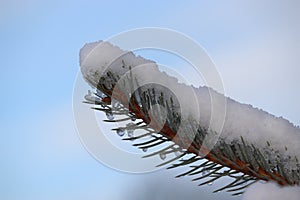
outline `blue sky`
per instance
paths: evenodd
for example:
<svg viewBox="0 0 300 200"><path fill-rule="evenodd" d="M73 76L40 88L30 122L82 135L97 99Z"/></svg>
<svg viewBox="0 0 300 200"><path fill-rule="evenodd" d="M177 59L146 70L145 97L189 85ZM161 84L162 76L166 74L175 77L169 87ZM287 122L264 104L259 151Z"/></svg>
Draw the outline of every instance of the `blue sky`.
<svg viewBox="0 0 300 200"><path fill-rule="evenodd" d="M0 148L1 164L0 199L7 199L92 199L123 199L128 193L127 187L143 191L148 187L145 183L150 184L164 175L162 183L171 184L169 190L173 187L181 187L179 181L172 178L175 172L161 172L141 176L124 174L105 167L91 157L85 150L81 144L75 130L72 113L72 99L73 85L79 69L79 50L87 42L96 41L129 29L145 27L160 27L174 29L191 37L204 47L215 63L223 79L226 95L245 103L250 103L278 116L283 116L300 126L299 87L299 18L299 3L291 0L283 2L263 1L205 1L191 1L187 2L161 1L144 2L136 1L123 2L113 1L69 1L5 0L0 2L0 56L1 60L0 87L2 94L0 101L1 115L0 113L2 141ZM199 188L190 183L189 194L202 195L209 192L209 187ZM222 197L229 199L229 195L224 194L210 195L206 199L218 199ZM187 180L181 180L185 185L189 184Z"/></svg>

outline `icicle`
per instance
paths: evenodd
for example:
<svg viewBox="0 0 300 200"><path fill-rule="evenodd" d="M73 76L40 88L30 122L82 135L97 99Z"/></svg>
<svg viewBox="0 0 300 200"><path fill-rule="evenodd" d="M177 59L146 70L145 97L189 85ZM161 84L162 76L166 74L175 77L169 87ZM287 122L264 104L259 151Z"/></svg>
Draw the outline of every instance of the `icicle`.
<svg viewBox="0 0 300 200"><path fill-rule="evenodd" d="M126 131L128 132L127 133L128 137L132 138L133 136L134 138L134 133L132 132L135 132L131 129Z"/></svg>
<svg viewBox="0 0 300 200"><path fill-rule="evenodd" d="M134 116L132 116L131 119L131 121L136 121L136 117Z"/></svg>
<svg viewBox="0 0 300 200"><path fill-rule="evenodd" d="M92 92L89 90L88 89L88 93L89 94L85 95L84 99L85 97L85 100L92 102L101 102L101 98L93 96Z"/></svg>
<svg viewBox="0 0 300 200"><path fill-rule="evenodd" d="M136 125L133 123L129 123L125 126L129 127L126 129L128 137L132 138L134 135L134 128L132 126Z"/></svg>
<svg viewBox="0 0 300 200"><path fill-rule="evenodd" d="M112 108L119 108L121 104L120 103L119 101L114 100L113 103Z"/></svg>
<svg viewBox="0 0 300 200"><path fill-rule="evenodd" d="M166 158L166 154L163 152L162 151L159 155L162 160L165 160Z"/></svg>
<svg viewBox="0 0 300 200"><path fill-rule="evenodd" d="M202 174L203 176L209 173L209 170L205 169L202 171Z"/></svg>
<svg viewBox="0 0 300 200"><path fill-rule="evenodd" d="M106 96L102 91L97 89L96 91L96 95L101 98L105 98Z"/></svg>
<svg viewBox="0 0 300 200"><path fill-rule="evenodd" d="M113 120L114 118L114 116L111 110L110 111L106 111L106 116L108 120Z"/></svg>
<svg viewBox="0 0 300 200"><path fill-rule="evenodd" d="M116 131L117 133L120 137L124 136L125 132L126 131L122 128L121 128Z"/></svg>

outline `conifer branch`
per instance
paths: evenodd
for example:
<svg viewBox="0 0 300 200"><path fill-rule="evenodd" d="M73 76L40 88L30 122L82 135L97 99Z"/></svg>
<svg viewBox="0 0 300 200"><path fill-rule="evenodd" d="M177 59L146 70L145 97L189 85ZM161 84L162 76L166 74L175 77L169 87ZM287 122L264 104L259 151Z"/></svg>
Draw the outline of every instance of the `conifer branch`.
<svg viewBox="0 0 300 200"><path fill-rule="evenodd" d="M128 122L127 126L123 127L117 127L113 129L119 136L124 136L126 130L128 137L122 139L136 142L132 145L146 151L154 147L161 147L160 150L145 155L144 158L159 155L162 160L166 159L168 154L175 153L175 157L165 161L157 166L169 165L166 169L170 169L187 166L191 169L175 177L189 176L193 176L192 181L200 181L199 186L210 184L223 177L231 177L234 181L214 191L215 192L225 191L230 192L234 195L239 195L243 193L244 189L258 180L269 181L274 181L281 185L299 185L300 175L300 165L296 156L294 157L277 152L270 142L267 141L264 148L257 147L255 143L250 143L242 136L229 142L225 138L220 138L215 146L209 151L204 148L200 152L205 137L208 133L208 129L192 119L188 120L182 118L182 113L180 113L180 106L173 95L159 85L154 84L145 86L139 86L138 80L131 72L132 66L122 60L119 68L125 69L131 73L124 74L121 80L120 76L109 68L100 75L96 72L85 77L86 81L97 90L93 93L89 91L85 98L84 103L92 105L92 109L106 113L107 119L103 122ZM186 124L183 128L185 134L178 137L177 132L181 123ZM132 133L139 129L145 132L137 136ZM293 163L293 167L285 166L285 163ZM113 99L117 100L118 105L113 105ZM120 119L113 119L118 115L123 117ZM188 135L193 132L197 135ZM116 84L120 82L122 80L122 84Z"/></svg>

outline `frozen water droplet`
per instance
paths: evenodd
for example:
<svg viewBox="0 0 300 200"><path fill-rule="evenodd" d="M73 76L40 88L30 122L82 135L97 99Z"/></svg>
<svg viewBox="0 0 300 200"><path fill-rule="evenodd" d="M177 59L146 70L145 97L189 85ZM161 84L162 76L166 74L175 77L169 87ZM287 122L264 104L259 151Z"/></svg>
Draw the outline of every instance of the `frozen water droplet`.
<svg viewBox="0 0 300 200"><path fill-rule="evenodd" d="M85 100L92 102L97 102L101 101L101 99L97 97L94 97L91 91L89 90L88 89L88 93L89 94L85 95L84 99L85 97Z"/></svg>
<svg viewBox="0 0 300 200"><path fill-rule="evenodd" d="M90 101L94 101L90 98L92 97L88 94L84 96L85 100Z"/></svg>
<svg viewBox="0 0 300 200"><path fill-rule="evenodd" d="M181 155L182 155L182 149L180 148L178 148L177 151L174 152L175 156L177 157Z"/></svg>
<svg viewBox="0 0 300 200"><path fill-rule="evenodd" d="M107 88L108 90L109 88L109 90L113 88L113 84L112 81L108 80L105 82L105 84Z"/></svg>
<svg viewBox="0 0 300 200"><path fill-rule="evenodd" d="M136 124L132 123L129 123L125 126L127 126L127 134L129 138L130 136L130 138L134 136L133 131L134 133L134 127L132 127Z"/></svg>
<svg viewBox="0 0 300 200"><path fill-rule="evenodd" d="M131 122L126 125L127 127L131 127L135 125L135 124Z"/></svg>
<svg viewBox="0 0 300 200"><path fill-rule="evenodd" d="M127 129L127 134L129 138L132 138L134 136L133 132L135 131L131 129Z"/></svg>
<svg viewBox="0 0 300 200"><path fill-rule="evenodd" d="M208 185L208 186L212 186L213 184L213 182L209 182Z"/></svg>
<svg viewBox="0 0 300 200"><path fill-rule="evenodd" d="M114 118L114 117L111 111L107 111L106 114L107 119L109 120L113 120Z"/></svg>
<svg viewBox="0 0 300 200"><path fill-rule="evenodd" d="M143 152L147 152L148 149L146 148L142 148L142 149Z"/></svg>
<svg viewBox="0 0 300 200"><path fill-rule="evenodd" d="M136 117L134 116L132 116L131 119L132 121L136 121Z"/></svg>
<svg viewBox="0 0 300 200"><path fill-rule="evenodd" d="M114 101L113 106L113 108L117 108L120 107L120 102L118 101Z"/></svg>
<svg viewBox="0 0 300 200"><path fill-rule="evenodd" d="M208 172L209 174L209 171L205 169L206 170L202 171L202 174L203 176L207 174Z"/></svg>
<svg viewBox="0 0 300 200"><path fill-rule="evenodd" d="M102 91L98 90L97 89L96 94L97 96L101 98L107 97L106 96Z"/></svg>
<svg viewBox="0 0 300 200"><path fill-rule="evenodd" d="M160 158L163 160L167 159L166 158L166 154L162 152L162 153L159 154Z"/></svg>
<svg viewBox="0 0 300 200"><path fill-rule="evenodd" d="M116 131L117 133L120 137L124 136L125 132L124 129L121 128Z"/></svg>

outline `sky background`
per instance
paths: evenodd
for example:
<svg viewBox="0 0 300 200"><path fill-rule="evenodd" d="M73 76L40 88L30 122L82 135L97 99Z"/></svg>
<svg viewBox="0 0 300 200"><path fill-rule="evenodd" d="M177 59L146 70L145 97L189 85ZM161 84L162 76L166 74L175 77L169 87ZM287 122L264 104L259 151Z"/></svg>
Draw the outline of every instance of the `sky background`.
<svg viewBox="0 0 300 200"><path fill-rule="evenodd" d="M0 88L2 93L0 101L1 139L0 151L1 163L0 199L24 199L107 199L111 200L136 199L174 199L174 195L180 199L236 199L225 193L211 194L211 190L220 183L200 188L188 178L177 180L173 178L179 171L160 170L159 172L142 175L134 175L119 172L106 167L91 157L81 144L74 125L72 110L72 101L73 85L79 69L79 50L85 43L100 40L133 28L152 27L170 28L188 35L204 47L214 62L222 77L227 96L244 103L249 103L278 116L283 116L295 124L300 125L299 65L300 53L299 1L294 0L280 1L187 1L155 1L143 3L139 1L76 1L0 0L0 57L1 61Z"/></svg>

